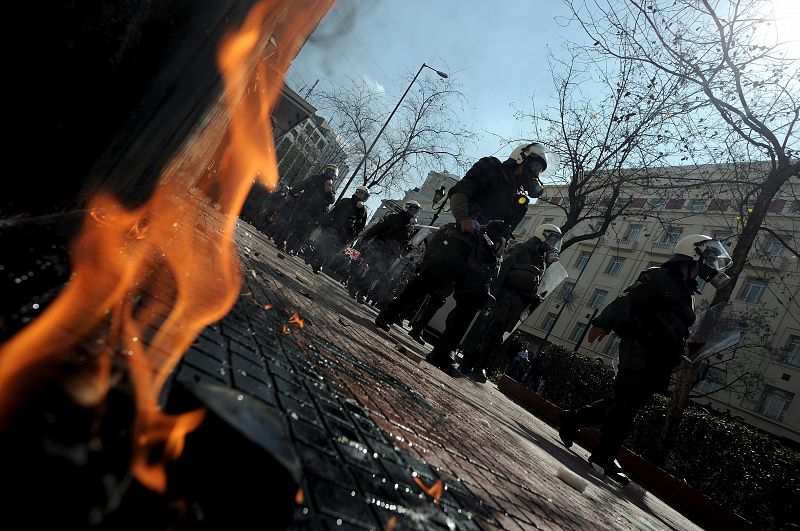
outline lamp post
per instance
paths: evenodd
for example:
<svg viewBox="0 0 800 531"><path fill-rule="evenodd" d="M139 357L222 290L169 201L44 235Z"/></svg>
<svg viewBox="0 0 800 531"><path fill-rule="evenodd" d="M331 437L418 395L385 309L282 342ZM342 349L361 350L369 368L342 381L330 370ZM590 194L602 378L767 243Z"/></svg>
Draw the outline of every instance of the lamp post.
<svg viewBox="0 0 800 531"><path fill-rule="evenodd" d="M416 80L424 68L428 68L436 72L441 78L447 78L449 74L435 69L424 63L423 63L418 71L410 83L385 122L375 137L365 153L364 156L355 169L346 183L337 199L337 201L342 198L363 165L380 136L397 110L413 84Z"/></svg>

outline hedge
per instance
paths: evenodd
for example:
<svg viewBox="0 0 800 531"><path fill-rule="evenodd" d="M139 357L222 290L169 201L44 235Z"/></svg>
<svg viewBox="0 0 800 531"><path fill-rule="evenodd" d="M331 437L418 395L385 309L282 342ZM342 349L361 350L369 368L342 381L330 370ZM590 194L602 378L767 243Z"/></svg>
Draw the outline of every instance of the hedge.
<svg viewBox="0 0 800 531"><path fill-rule="evenodd" d="M780 529L788 523L800 524L800 452L783 445L775 438L734 421L716 417L691 404L683 414L674 443L663 466L664 470L764 529ZM611 395L614 373L601 359L578 355L559 346L550 346L541 353L537 364L544 382L542 396L563 409L571 409ZM652 453L652 445L665 414L668 398L657 395L640 412L624 446L645 458Z"/></svg>

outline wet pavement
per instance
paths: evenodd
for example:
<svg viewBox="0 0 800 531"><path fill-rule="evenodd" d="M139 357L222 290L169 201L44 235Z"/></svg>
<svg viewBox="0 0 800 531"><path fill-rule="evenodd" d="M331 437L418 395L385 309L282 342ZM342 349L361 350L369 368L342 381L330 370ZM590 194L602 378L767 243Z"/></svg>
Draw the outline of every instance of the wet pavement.
<svg viewBox="0 0 800 531"><path fill-rule="evenodd" d="M203 331L174 372L178 380L222 383L262 400L285 422L303 466L303 495L296 508L293 529L698 529L693 523L636 484L623 488L590 473L583 448L563 448L554 429L514 403L492 384L479 385L466 379L452 379L421 360L429 349L414 342L397 326L388 334L372 325L376 311L351 299L341 284L326 275L314 275L301 259L281 253L260 233L242 221L236 235L241 255L244 280L239 302L225 318ZM562 465L589 481L582 494L555 476Z"/></svg>

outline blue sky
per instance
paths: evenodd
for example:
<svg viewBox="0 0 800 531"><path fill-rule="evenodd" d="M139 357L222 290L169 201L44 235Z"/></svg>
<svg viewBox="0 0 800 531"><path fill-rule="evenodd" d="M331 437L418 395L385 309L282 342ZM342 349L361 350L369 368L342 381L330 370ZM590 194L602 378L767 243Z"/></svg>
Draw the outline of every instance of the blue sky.
<svg viewBox="0 0 800 531"><path fill-rule="evenodd" d="M483 0L340 0L326 16L296 58L286 77L288 85L304 95L319 77L319 88L328 81L345 83L345 76L366 80L385 91L387 113L394 106L405 89L410 78L423 63L447 72L461 83L470 105L460 118L477 132L490 131L507 138L533 137L531 123L523 123L514 118L515 108L530 111L534 97L538 108L542 108L554 92L547 62L548 47L558 50L564 39L583 40L583 33L572 27L566 27L567 10L560 0L490 2ZM490 134L481 134L478 146L467 155L473 160L496 153L504 144ZM496 154L502 160L512 148L504 148ZM436 75L426 68L422 75Z"/></svg>

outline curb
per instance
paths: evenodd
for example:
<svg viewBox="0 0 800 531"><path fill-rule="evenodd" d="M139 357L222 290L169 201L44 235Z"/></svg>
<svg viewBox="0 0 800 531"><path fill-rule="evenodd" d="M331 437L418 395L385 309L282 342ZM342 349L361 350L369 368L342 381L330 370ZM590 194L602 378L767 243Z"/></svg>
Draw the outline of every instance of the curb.
<svg viewBox="0 0 800 531"><path fill-rule="evenodd" d="M731 510L721 505L653 464L624 447L617 458L627 473L633 476L651 492L698 525L712 529L728 529L757 530L754 525ZM498 389L508 396L516 400L528 410L555 427L559 424L561 409L516 381L504 375L498 383ZM575 441L585 448L591 448L599 442L599 433L593 429L581 429Z"/></svg>

